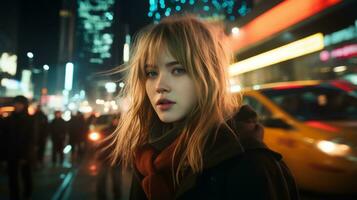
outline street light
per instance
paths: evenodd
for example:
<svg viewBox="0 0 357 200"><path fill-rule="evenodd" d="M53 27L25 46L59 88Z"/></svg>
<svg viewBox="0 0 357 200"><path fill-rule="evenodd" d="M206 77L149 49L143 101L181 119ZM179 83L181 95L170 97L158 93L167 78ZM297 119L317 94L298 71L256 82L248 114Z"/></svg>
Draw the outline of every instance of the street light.
<svg viewBox="0 0 357 200"><path fill-rule="evenodd" d="M122 88L126 85L122 82L120 82L119 85L120 88Z"/></svg>
<svg viewBox="0 0 357 200"><path fill-rule="evenodd" d="M49 67L46 63L44 66L43 64L43 69L46 71L50 70L49 69Z"/></svg>
<svg viewBox="0 0 357 200"><path fill-rule="evenodd" d="M44 74L43 75L43 88L47 90L47 77L48 75L49 65L45 64L46 65L43 65Z"/></svg>
<svg viewBox="0 0 357 200"><path fill-rule="evenodd" d="M31 52L27 52L27 57L29 58L33 58L34 56L35 55Z"/></svg>
<svg viewBox="0 0 357 200"><path fill-rule="evenodd" d="M233 36L238 36L240 32L240 29L237 27L233 27L231 30Z"/></svg>
<svg viewBox="0 0 357 200"><path fill-rule="evenodd" d="M116 84L113 82L107 82L105 85L105 87L108 93L114 93L116 90Z"/></svg>
<svg viewBox="0 0 357 200"><path fill-rule="evenodd" d="M40 103L42 106L45 102L45 99L44 98L47 94L48 93L47 84L47 79L48 75L49 65L45 64L44 66L43 64L43 84L41 92L41 99Z"/></svg>

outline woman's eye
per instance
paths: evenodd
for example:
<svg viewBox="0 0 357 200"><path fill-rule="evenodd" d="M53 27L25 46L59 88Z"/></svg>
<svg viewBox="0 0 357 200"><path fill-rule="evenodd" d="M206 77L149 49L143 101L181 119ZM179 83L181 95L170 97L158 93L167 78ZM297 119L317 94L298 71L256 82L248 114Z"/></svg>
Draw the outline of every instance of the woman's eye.
<svg viewBox="0 0 357 200"><path fill-rule="evenodd" d="M185 72L187 71L183 68L174 68L172 72L174 73L172 74L179 75L187 73Z"/></svg>
<svg viewBox="0 0 357 200"><path fill-rule="evenodd" d="M147 73L146 71L146 75L149 79L150 78L157 76L157 72L155 71L148 71Z"/></svg>

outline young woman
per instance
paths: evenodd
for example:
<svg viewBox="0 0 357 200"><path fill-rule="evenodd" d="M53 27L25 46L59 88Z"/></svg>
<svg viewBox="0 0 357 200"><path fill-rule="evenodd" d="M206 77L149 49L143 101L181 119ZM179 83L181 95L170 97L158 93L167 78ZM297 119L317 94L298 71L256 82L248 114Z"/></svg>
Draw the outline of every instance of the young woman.
<svg viewBox="0 0 357 200"><path fill-rule="evenodd" d="M170 199L298 199L298 194L294 181L287 168L282 161L280 155L268 149L262 141L263 128L257 123L256 113L246 106L241 106L241 97L230 93L227 76L225 71L230 61L223 47L212 32L208 25L191 16L166 18L159 23L144 30L139 36L135 44L126 79L126 86L123 94L130 99L130 105L128 111L124 113L115 132L112 144L114 150L111 155L113 164L118 162L134 168L130 199L151 199L155 200Z"/></svg>

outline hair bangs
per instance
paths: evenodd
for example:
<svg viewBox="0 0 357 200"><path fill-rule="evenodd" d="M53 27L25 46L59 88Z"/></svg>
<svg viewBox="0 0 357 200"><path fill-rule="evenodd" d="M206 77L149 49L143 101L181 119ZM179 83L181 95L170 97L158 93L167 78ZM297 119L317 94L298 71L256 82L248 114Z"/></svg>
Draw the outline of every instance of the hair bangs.
<svg viewBox="0 0 357 200"><path fill-rule="evenodd" d="M155 66L157 65L158 57L162 50L165 46L167 42L164 37L163 30L161 30L165 27L156 26L148 33L145 39L147 43L142 58L142 64L141 69L144 74L145 72L145 68L148 66Z"/></svg>

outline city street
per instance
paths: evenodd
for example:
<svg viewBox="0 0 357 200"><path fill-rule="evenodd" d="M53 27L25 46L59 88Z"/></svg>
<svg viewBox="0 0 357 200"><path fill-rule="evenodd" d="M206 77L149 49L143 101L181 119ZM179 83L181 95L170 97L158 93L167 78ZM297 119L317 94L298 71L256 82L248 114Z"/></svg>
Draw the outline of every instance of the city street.
<svg viewBox="0 0 357 200"><path fill-rule="evenodd" d="M93 154L87 153L79 164L70 165L70 156L66 153L65 160L65 164L62 166L51 166L50 159L50 146L49 144L46 152L45 165L44 167L36 169L34 173L34 187L33 200L75 200L79 199L92 200L101 199L97 197L96 187L97 185L97 176L100 168L99 164L93 158ZM303 191L301 194L302 200L352 200L356 197L351 197L319 194ZM129 199L130 184L131 176L129 171L125 171L122 175L121 180L119 180L121 187L121 199L125 200ZM4 200L9 198L8 195L7 183L5 165L1 165L0 176L0 200ZM106 192L107 190L108 199L114 199L109 186L112 182L108 178Z"/></svg>
<svg viewBox="0 0 357 200"><path fill-rule="evenodd" d="M81 161L73 164L70 163L70 152L65 155L65 160L63 166L53 166L51 162L51 144L49 141L45 155L45 161L44 166L34 169L34 181L33 200L58 200L63 199L74 200L81 199L92 200L97 199L96 192L96 184L99 167L98 164L93 157L93 153L87 153ZM1 162L0 171L0 200L4 200L9 199L7 184L6 169L6 164ZM127 171L126 173L123 173L122 180L119 180L122 186L121 191L121 199L129 199L130 175ZM108 186L107 191L108 195L108 199L113 199L113 197L110 193L110 179L107 180Z"/></svg>
<svg viewBox="0 0 357 200"><path fill-rule="evenodd" d="M33 199L51 199L55 200L60 199L58 195L62 192L63 188L62 184L69 180L68 175L72 173L74 166L71 166L70 161L70 156L67 154L65 154L65 160L62 166L56 165L58 166L53 166L51 162L51 149L52 147L50 141L48 143L45 154L44 162L43 166L35 167L33 174L34 174L33 178L34 184L33 195ZM1 162L0 169L0 199L2 200L9 199L9 195L7 185L6 164Z"/></svg>

